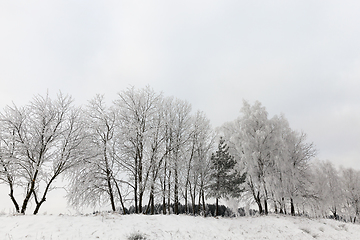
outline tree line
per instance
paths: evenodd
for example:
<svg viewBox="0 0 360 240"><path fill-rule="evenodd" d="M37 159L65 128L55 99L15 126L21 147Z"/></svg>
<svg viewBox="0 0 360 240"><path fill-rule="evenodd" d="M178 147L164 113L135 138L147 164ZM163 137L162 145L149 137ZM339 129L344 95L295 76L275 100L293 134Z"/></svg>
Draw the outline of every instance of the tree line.
<svg viewBox="0 0 360 240"><path fill-rule="evenodd" d="M10 198L16 211L24 214L30 201L35 202L35 215L47 198L47 194L56 187L56 180L62 176L68 183L67 203L76 208L109 204L112 210L126 212L126 206L133 205L135 213L155 214L155 206L161 206L163 214L173 213L178 214L180 205L185 207L180 211L194 214L207 213L206 201L216 201L216 216L218 212L218 199L223 198L237 198L249 205L256 204L259 214L267 214L271 211L283 213L327 216L330 211L335 218L342 216L351 216L353 221L357 218L360 194L358 183L359 173L352 169L342 169L339 173L330 162L317 162L312 160L316 154L314 144L306 142L306 134L292 130L284 116L269 118L266 109L257 101L253 106L244 101L240 117L213 130L209 120L202 111L193 112L189 102L157 93L149 87L138 89L131 87L119 93L116 100L108 105L103 95L97 95L84 106L75 106L72 97L59 93L56 99L37 95L24 107L8 106L0 113L0 182L8 186ZM15 194L16 190L23 193L21 199Z"/></svg>

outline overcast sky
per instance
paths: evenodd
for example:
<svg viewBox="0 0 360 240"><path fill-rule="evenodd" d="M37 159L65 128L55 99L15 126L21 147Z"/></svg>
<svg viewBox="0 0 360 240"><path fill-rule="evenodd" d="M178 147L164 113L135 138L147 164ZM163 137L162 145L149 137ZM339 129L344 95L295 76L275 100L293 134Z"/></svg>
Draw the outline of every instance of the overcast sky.
<svg viewBox="0 0 360 240"><path fill-rule="evenodd" d="M132 85L138 88L150 85L155 91L189 101L195 110L203 110L215 127L238 117L243 99L253 102L258 99L267 109L270 116L283 113L289 121L292 128L307 133L309 141L314 142L319 152L318 157L323 160L330 160L337 166L352 167L360 171L360 1L306 1L244 1L240 0L202 1L187 0L177 1L95 1L89 0L79 1L0 1L0 109L9 104L24 105L36 94L45 95L47 91L54 97L60 90L73 96L78 104L84 104L98 93L104 94L108 100L114 100L117 93Z"/></svg>

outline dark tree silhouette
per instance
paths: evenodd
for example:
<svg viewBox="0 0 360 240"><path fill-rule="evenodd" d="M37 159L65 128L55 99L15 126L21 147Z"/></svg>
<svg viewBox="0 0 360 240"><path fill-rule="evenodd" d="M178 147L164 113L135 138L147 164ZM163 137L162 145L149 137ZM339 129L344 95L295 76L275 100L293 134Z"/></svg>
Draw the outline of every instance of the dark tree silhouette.
<svg viewBox="0 0 360 240"><path fill-rule="evenodd" d="M216 210L215 215L217 216L219 211L218 208L218 200L223 197L229 197L227 196L235 197L239 197L241 193L245 190L241 188L241 184L245 182L246 173L240 174L235 168L236 162L233 156L231 156L228 150L229 149L223 138L220 139L218 146L218 150L212 154L211 159L212 165L211 182L209 186L209 192L208 197L216 197Z"/></svg>

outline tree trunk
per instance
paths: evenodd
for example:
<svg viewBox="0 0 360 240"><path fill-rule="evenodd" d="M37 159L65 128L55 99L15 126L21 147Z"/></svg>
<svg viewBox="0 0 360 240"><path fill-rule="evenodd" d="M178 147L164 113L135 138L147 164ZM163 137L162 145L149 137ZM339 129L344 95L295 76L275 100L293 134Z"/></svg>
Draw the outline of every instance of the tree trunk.
<svg viewBox="0 0 360 240"><path fill-rule="evenodd" d="M143 193L144 192L140 191L139 196L139 213L142 213L142 203Z"/></svg>
<svg viewBox="0 0 360 240"><path fill-rule="evenodd" d="M218 198L216 198L216 206L215 217L217 217L219 212L218 203Z"/></svg>
<svg viewBox="0 0 360 240"><path fill-rule="evenodd" d="M201 200L201 194L199 190L199 194L198 203L197 214L200 214Z"/></svg>
<svg viewBox="0 0 360 240"><path fill-rule="evenodd" d="M260 193L259 191L255 197L254 195L254 197L259 209L259 214L261 215L263 214L263 210L260 197Z"/></svg>
<svg viewBox="0 0 360 240"><path fill-rule="evenodd" d="M30 187L27 192L21 208L21 213L24 214L25 214L26 208L29 202L31 195L34 191L35 185L35 181L38 174L38 170L36 170L34 175L33 179L31 179Z"/></svg>
<svg viewBox="0 0 360 240"><path fill-rule="evenodd" d="M168 202L167 204L168 210L169 215L171 213L170 209L171 205L170 207L171 199L171 194L170 196L171 192L171 181L170 183L171 177L171 169L169 172L168 187L168 200L167 198Z"/></svg>
<svg viewBox="0 0 360 240"><path fill-rule="evenodd" d="M177 164L175 163L174 175L175 179L174 186L174 212L177 216L179 214L178 207L179 200L178 191L178 179Z"/></svg>
<svg viewBox="0 0 360 240"><path fill-rule="evenodd" d="M185 202L184 204L185 204L184 208L185 206L185 212L187 215L188 211L188 207L187 192L187 184L186 184L185 188L184 192L185 190L185 197L184 195L185 200L184 198Z"/></svg>
<svg viewBox="0 0 360 240"><path fill-rule="evenodd" d="M14 192L12 183L9 183L10 187L10 191L9 195L15 207L17 213L21 212L20 211L19 205L18 204L14 196Z"/></svg>
<svg viewBox="0 0 360 240"><path fill-rule="evenodd" d="M189 182L190 182L189 177L190 179L190 174L191 164L194 152L194 143L193 145L190 157L188 164L186 180L185 185L185 212L188 213L188 198L187 200L188 191L187 193Z"/></svg>
<svg viewBox="0 0 360 240"><path fill-rule="evenodd" d="M164 195L163 198L163 215L166 215L166 199Z"/></svg>
<svg viewBox="0 0 360 240"><path fill-rule="evenodd" d="M264 201L265 215L268 215L268 205L267 200L265 197Z"/></svg>
<svg viewBox="0 0 360 240"><path fill-rule="evenodd" d="M136 215L138 212L138 200L137 196L138 188L138 173L137 168L138 170L137 161L136 159L135 162L135 172L134 176L135 174L134 187L134 194L135 210Z"/></svg>
<svg viewBox="0 0 360 240"><path fill-rule="evenodd" d="M151 215L152 215L156 214L154 212L154 196L152 193L151 200Z"/></svg>
<svg viewBox="0 0 360 240"><path fill-rule="evenodd" d="M195 204L196 206L195 199L195 194L194 196L195 192L195 188L193 191L192 186L190 183L189 187L191 200L192 208L192 215L195 215Z"/></svg>
<svg viewBox="0 0 360 240"><path fill-rule="evenodd" d="M108 169L107 172L107 176L108 174L107 179L108 191L110 199L112 210L114 213L116 210L114 198L113 192L111 184L110 173Z"/></svg>
<svg viewBox="0 0 360 240"><path fill-rule="evenodd" d="M166 215L166 173L167 161L165 161L164 168L164 175L163 190L163 207L162 205L163 210L163 214Z"/></svg>
<svg viewBox="0 0 360 240"><path fill-rule="evenodd" d="M337 213L337 210L335 206L333 213L334 218L336 221L338 217Z"/></svg>
<svg viewBox="0 0 360 240"><path fill-rule="evenodd" d="M112 210L114 213L116 210L114 198L113 191L111 183L111 177L112 175L110 167L109 169L107 150L107 142L108 141L104 140L103 152L103 156L105 161L106 169L106 177L108 192L111 204Z"/></svg>
<svg viewBox="0 0 360 240"><path fill-rule="evenodd" d="M47 184L41 199L42 200L38 201L37 196L35 192L36 191L33 191L34 199L35 197L36 207L33 213L35 215L37 214L41 206L46 200L46 196L49 190L52 183L58 175L56 173L50 180Z"/></svg>
<svg viewBox="0 0 360 240"><path fill-rule="evenodd" d="M27 206L27 205L34 190L35 180L34 178L31 182L30 187L30 189L28 189L27 193L22 205L21 213L24 214L25 214ZM37 176L37 171L36 174Z"/></svg>
<svg viewBox="0 0 360 240"><path fill-rule="evenodd" d="M13 179L8 172L7 168L4 166L3 166L5 171L7 175L8 183L9 183L10 191L9 195L15 207L17 213L21 212L20 211L20 209L19 205L16 200L14 196L13 181Z"/></svg>
<svg viewBox="0 0 360 240"><path fill-rule="evenodd" d="M43 198L41 201L36 204L36 207L33 213L35 216L37 214L41 206L45 201L47 199Z"/></svg>
<svg viewBox="0 0 360 240"><path fill-rule="evenodd" d="M205 202L204 191L202 191L202 197L203 211L203 216L206 217L206 207Z"/></svg>
<svg viewBox="0 0 360 240"><path fill-rule="evenodd" d="M264 205L265 211L265 215L268 215L268 202L267 204L268 197L268 193L266 187L265 181L263 179L263 185L265 194L264 199Z"/></svg>
<svg viewBox="0 0 360 240"><path fill-rule="evenodd" d="M113 179L117 190L118 192L119 197L121 205L123 210L123 214L125 215L126 213L122 197L121 192L116 180L114 179Z"/></svg>
<svg viewBox="0 0 360 240"><path fill-rule="evenodd" d="M142 177L142 166L141 159L139 159L139 163L138 170L139 168L138 175L138 183L139 181L138 186L138 212L136 213L142 213L142 198L143 194Z"/></svg>
<svg viewBox="0 0 360 240"><path fill-rule="evenodd" d="M154 186L152 183L151 187L150 196L150 211L151 213L149 214L154 215Z"/></svg>
<svg viewBox="0 0 360 240"><path fill-rule="evenodd" d="M295 216L295 210L293 200L293 198L290 198L291 210L291 215L294 216Z"/></svg>
<svg viewBox="0 0 360 240"><path fill-rule="evenodd" d="M287 214L286 209L285 201L284 197L282 197L281 204L281 208L280 213L282 213L286 215Z"/></svg>
<svg viewBox="0 0 360 240"><path fill-rule="evenodd" d="M145 212L146 216L147 215L150 209L151 199L151 192L150 194L147 206Z"/></svg>
<svg viewBox="0 0 360 240"><path fill-rule="evenodd" d="M192 195L191 199L192 197L192 214L195 215L196 213L196 209L195 196Z"/></svg>

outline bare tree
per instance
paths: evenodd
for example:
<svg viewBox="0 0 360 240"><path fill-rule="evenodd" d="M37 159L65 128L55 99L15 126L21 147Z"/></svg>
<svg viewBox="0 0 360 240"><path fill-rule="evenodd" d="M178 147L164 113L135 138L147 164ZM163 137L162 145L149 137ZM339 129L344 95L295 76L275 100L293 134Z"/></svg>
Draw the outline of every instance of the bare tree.
<svg viewBox="0 0 360 240"><path fill-rule="evenodd" d="M75 169L70 176L70 189L68 196L69 202L74 206L78 207L84 205L94 205L110 202L112 211L116 211L116 195L118 195L123 210L125 209L121 192L118 181L116 177L120 170L116 164L116 158L118 149L115 146L115 132L117 117L116 112L111 108L107 107L103 95L98 95L90 101L85 113L87 128L87 143L88 153L87 157L83 159L82 164Z"/></svg>
<svg viewBox="0 0 360 240"><path fill-rule="evenodd" d="M170 197L171 181L171 160L173 152L174 142L174 129L175 115L173 109L174 99L171 97L164 99L163 104L164 128L164 137L165 135L164 144L166 154L164 158L163 164L159 178L161 187L162 197L163 210L163 214L170 213L170 201L171 195Z"/></svg>
<svg viewBox="0 0 360 240"><path fill-rule="evenodd" d="M156 190L157 180L160 179L160 186L162 186L161 179L162 168L166 159L169 155L172 149L169 145L169 140L168 131L169 131L166 120L166 100L162 99L158 104L156 114L155 112L152 130L152 134L150 136L149 154L150 162L150 188L149 203L146 212L147 213L150 207L150 213L154 215L154 202Z"/></svg>
<svg viewBox="0 0 360 240"><path fill-rule="evenodd" d="M143 212L142 207L143 195L144 195L149 177L151 166L147 161L146 150L152 144L148 142L153 131L154 120L156 123L156 113L158 104L161 99L161 94L157 94L149 87L138 90L132 87L123 92L119 93L119 99L115 101L115 103L119 116L118 124L121 131L123 141L122 146L122 165L131 175L133 183L132 186L134 190L135 212L139 213Z"/></svg>
<svg viewBox="0 0 360 240"><path fill-rule="evenodd" d="M1 114L0 151L0 161L1 165L0 176L1 181L9 186L9 195L14 205L16 212L20 213L20 207L14 195L14 193L16 186L21 185L21 173L22 175L20 157L19 159L20 144L17 140L17 134L16 129L21 127L27 115L25 107L20 109L15 106L13 108L9 107L5 108L5 112Z"/></svg>
<svg viewBox="0 0 360 240"><path fill-rule="evenodd" d="M203 212L205 212L205 194L206 184L208 183L210 172L210 152L213 146L214 135L211 129L210 122L206 117L203 112L197 111L193 117L192 115L190 137L187 144L188 148L187 152L186 165L184 169L186 168L184 189L185 209L187 211L188 192L190 194L192 209L194 216L197 212L197 209L195 208L196 202L197 195L199 199L203 200L198 202L200 207L200 202L202 202L203 208Z"/></svg>
<svg viewBox="0 0 360 240"><path fill-rule="evenodd" d="M179 215L178 207L180 199L180 192L182 173L181 169L185 169L183 167L185 163L186 149L187 151L186 145L190 138L191 115L190 114L191 110L191 106L187 101L176 100L173 109L175 117L173 128L173 153L171 156L171 171L173 172L174 194L174 213Z"/></svg>
<svg viewBox="0 0 360 240"><path fill-rule="evenodd" d="M10 161L16 163L17 170L11 172L8 164L5 164L6 160L2 157L3 169L7 175L6 183L10 186L11 197L16 210L24 214L31 198L33 196L36 206L33 214L37 214L41 206L46 200L47 193L52 189L54 180L62 173L76 165L81 157L82 153L80 146L83 141L83 126L80 121L81 111L73 106L71 97L64 96L60 93L56 100L51 100L49 96L44 97L40 96L36 96L30 104L20 109L15 106L6 108L5 113L1 115L1 120L3 127L2 141L3 145L7 146L7 155ZM25 190L25 195L21 208L19 208L13 194L14 183Z"/></svg>

